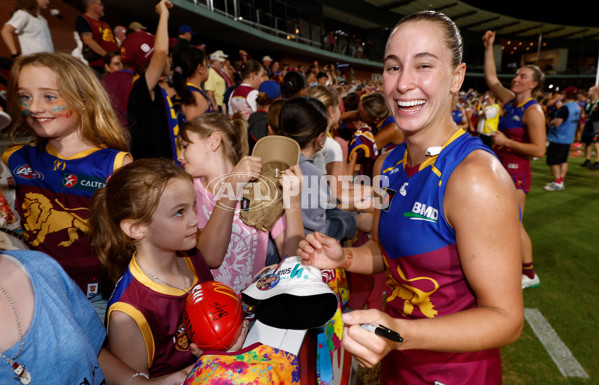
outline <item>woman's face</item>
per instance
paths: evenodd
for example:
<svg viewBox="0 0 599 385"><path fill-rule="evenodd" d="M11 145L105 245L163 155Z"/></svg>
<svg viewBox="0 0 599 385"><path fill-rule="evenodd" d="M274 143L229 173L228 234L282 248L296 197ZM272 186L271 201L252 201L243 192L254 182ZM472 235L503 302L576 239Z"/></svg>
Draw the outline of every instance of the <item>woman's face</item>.
<svg viewBox="0 0 599 385"><path fill-rule="evenodd" d="M539 82L534 81L534 72L532 69L523 67L518 70L515 76L512 80L511 85L511 91L517 94L526 93L530 93L536 86Z"/></svg>
<svg viewBox="0 0 599 385"><path fill-rule="evenodd" d="M429 21L413 21L401 24L390 37L386 49L383 77L383 90L386 101L399 127L407 132L420 130L438 122L450 122L451 114L452 95L458 92L463 81L465 69L465 64L461 64L455 69L452 64L452 52L446 44L443 28L438 23Z"/></svg>

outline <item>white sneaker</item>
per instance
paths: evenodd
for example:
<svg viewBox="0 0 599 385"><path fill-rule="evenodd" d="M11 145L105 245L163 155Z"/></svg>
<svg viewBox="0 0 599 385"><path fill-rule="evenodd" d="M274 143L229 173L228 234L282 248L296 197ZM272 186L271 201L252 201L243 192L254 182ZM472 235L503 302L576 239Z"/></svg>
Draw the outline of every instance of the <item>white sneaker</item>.
<svg viewBox="0 0 599 385"><path fill-rule="evenodd" d="M539 287L540 285L540 280L536 272L533 279L531 279L527 276L523 274L521 280L522 289Z"/></svg>
<svg viewBox="0 0 599 385"><path fill-rule="evenodd" d="M544 186L544 189L547 191L561 191L565 190L565 187L563 183L551 182Z"/></svg>

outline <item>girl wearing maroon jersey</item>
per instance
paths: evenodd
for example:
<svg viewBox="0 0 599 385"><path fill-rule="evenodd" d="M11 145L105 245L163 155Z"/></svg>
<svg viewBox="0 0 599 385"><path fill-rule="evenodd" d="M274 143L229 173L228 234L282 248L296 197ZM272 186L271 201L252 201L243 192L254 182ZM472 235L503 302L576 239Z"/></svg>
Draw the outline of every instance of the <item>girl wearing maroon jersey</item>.
<svg viewBox="0 0 599 385"><path fill-rule="evenodd" d="M198 252L187 252L195 247L199 220L195 211L195 193L191 176L169 160L161 158L138 160L118 170L113 175L105 187L97 191L93 198L90 225L91 242L110 277L117 284L108 303L107 320L108 344L111 352L134 369L153 377L188 369L196 360L197 348L192 346L185 333L183 314L188 291L198 283L214 280L202 255ZM243 342L246 333L242 333L239 343Z"/></svg>

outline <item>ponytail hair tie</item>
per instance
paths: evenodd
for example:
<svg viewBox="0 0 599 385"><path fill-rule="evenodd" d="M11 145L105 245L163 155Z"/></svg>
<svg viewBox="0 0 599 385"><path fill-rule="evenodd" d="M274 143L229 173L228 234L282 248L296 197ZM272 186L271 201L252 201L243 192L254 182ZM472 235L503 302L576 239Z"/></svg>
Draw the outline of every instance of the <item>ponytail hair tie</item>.
<svg viewBox="0 0 599 385"><path fill-rule="evenodd" d="M182 74L183 72L182 68L180 66L176 66L178 67L175 67L174 72L179 73L177 74Z"/></svg>

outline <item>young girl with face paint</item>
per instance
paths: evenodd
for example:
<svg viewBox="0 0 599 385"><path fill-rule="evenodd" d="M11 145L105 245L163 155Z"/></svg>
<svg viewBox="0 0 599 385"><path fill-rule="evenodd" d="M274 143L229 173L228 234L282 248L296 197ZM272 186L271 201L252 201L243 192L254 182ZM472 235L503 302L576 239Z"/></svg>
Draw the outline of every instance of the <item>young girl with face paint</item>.
<svg viewBox="0 0 599 385"><path fill-rule="evenodd" d="M39 53L19 58L13 65L8 87L8 111L13 120L11 135L24 132L30 136L30 143L11 146L3 155L2 159L12 172L16 183L17 206L29 247L53 256L90 299L99 300L101 273L98 259L91 249L87 236L90 199L96 189L104 186L109 176L118 168L132 161L122 129L104 89L89 67L69 55L60 53Z"/></svg>

